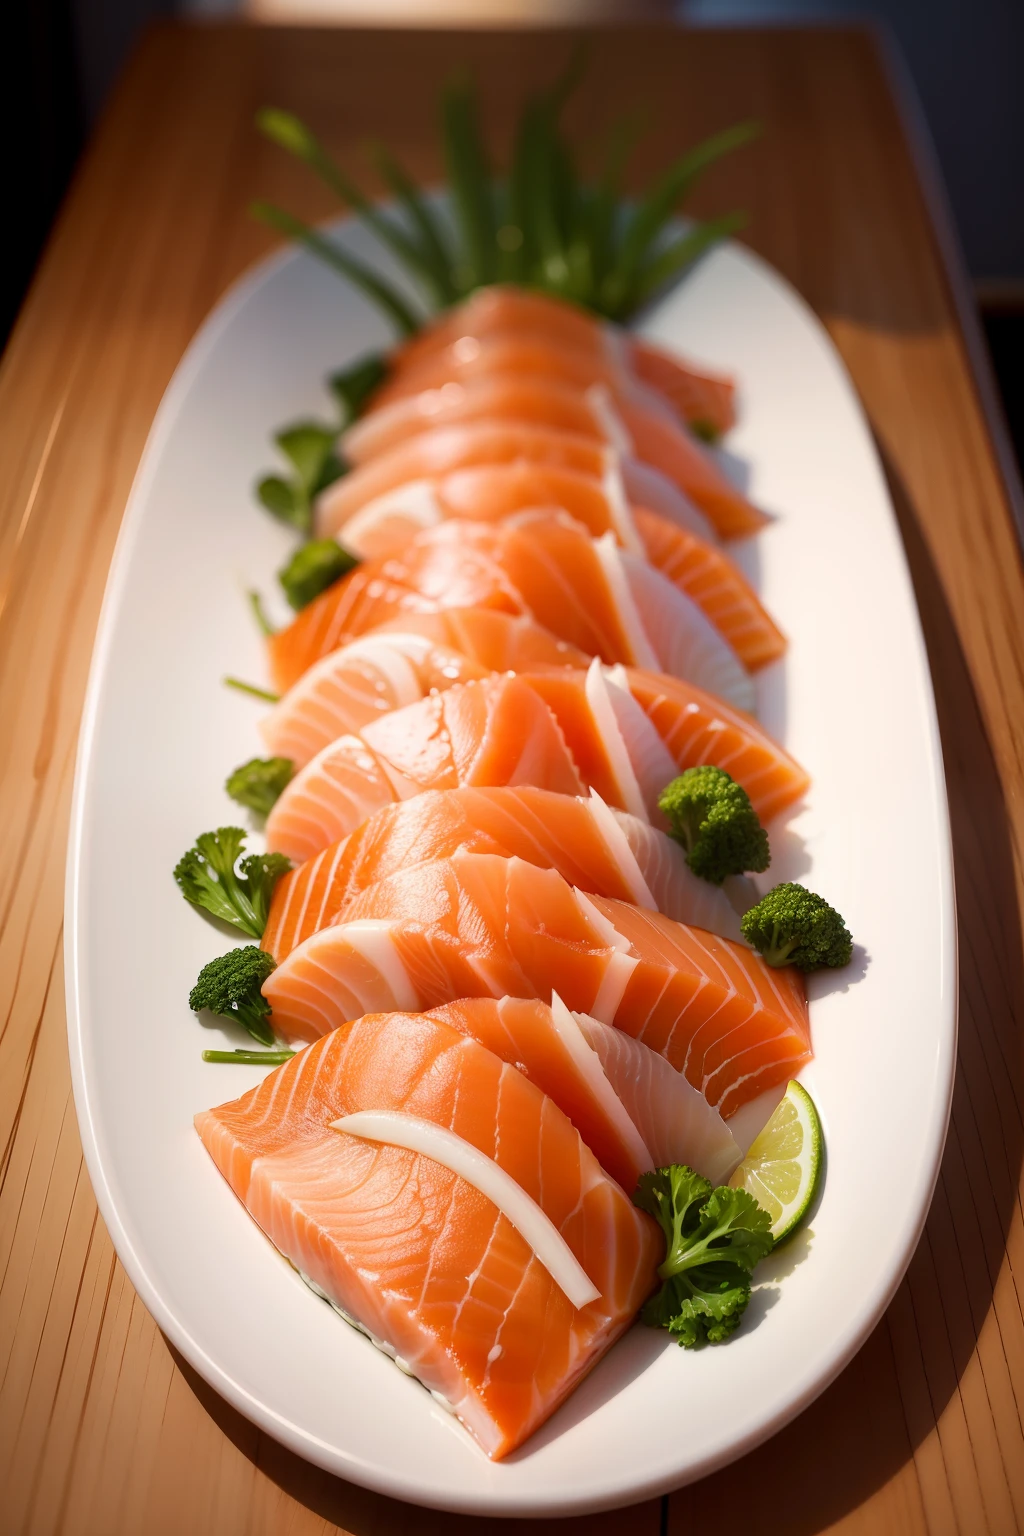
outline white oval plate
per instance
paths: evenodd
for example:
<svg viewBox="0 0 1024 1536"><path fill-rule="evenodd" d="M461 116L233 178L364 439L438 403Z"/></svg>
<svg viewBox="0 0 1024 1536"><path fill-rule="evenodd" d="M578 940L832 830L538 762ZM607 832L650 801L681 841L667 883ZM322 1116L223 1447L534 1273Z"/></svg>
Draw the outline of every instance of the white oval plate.
<svg viewBox="0 0 1024 1536"><path fill-rule="evenodd" d="M220 786L231 767L260 750L257 703L222 688L224 673L263 678L261 647L243 596L250 585L268 590L292 540L252 502L253 477L274 466L267 435L287 419L328 411L323 375L387 337L364 301L304 254L288 252L255 268L216 309L188 350L161 404L135 483L106 592L84 715L75 790L67 890L67 998L73 1081L86 1158L102 1213L129 1276L165 1334L222 1396L281 1442L329 1471L396 1497L451 1510L507 1515L580 1513L643 1499L706 1473L765 1439L812 1400L846 1363L884 1310L910 1258L925 1218L946 1130L955 1052L955 920L944 782L930 681L910 582L883 475L859 403L823 329L796 294L751 253L734 244L715 251L646 321L648 335L738 376L741 420L729 449L748 469L751 495L779 518L745 553L767 604L792 639L788 659L759 680L761 717L814 776L807 807L775 841L774 878L803 878L842 910L860 946L851 970L810 980L815 1060L804 1076L822 1111L828 1146L828 1183L808 1229L764 1268L742 1331L726 1346L692 1354L637 1325L528 1444L503 1464L492 1465L432 1399L310 1293L268 1243L216 1172L191 1126L194 1112L246 1091L260 1071L203 1064L200 1049L222 1039L190 1015L186 997L200 967L227 943L179 897L170 870L198 831L239 818ZM361 230L343 228L353 250L370 251Z"/></svg>

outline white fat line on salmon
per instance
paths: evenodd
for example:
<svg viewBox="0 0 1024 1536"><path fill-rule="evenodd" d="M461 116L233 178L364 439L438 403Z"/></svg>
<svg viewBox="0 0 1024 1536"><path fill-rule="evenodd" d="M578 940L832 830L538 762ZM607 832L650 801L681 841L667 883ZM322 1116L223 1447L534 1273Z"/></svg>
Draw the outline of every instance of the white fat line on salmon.
<svg viewBox="0 0 1024 1536"><path fill-rule="evenodd" d="M631 898L636 904L657 911L657 904L624 831L611 810L594 787L590 787L589 809L597 829L631 894Z"/></svg>
<svg viewBox="0 0 1024 1536"><path fill-rule="evenodd" d="M588 668L585 681L585 693L598 732L617 783L625 808L643 822L649 822L647 807L640 785L636 778L628 751L617 721L614 707L610 697L600 659L595 657Z"/></svg>
<svg viewBox="0 0 1024 1536"><path fill-rule="evenodd" d="M624 743L645 804L655 810L660 792L679 774L678 766L653 723L631 694L627 670L621 664L602 669L607 694L619 731Z"/></svg>
<svg viewBox="0 0 1024 1536"><path fill-rule="evenodd" d="M586 389L584 398L596 424L602 432L609 445L619 454L628 456L634 453L633 440L615 405L611 392L605 383L595 383Z"/></svg>
<svg viewBox="0 0 1024 1536"><path fill-rule="evenodd" d="M610 1082L599 1056L587 1038L579 1020L587 1015L577 1016L569 1010L558 994L553 990L550 1007L552 1022L555 1030L580 1073L590 1085L595 1096L639 1167L648 1168L653 1166L653 1159L638 1129Z"/></svg>
<svg viewBox="0 0 1024 1536"><path fill-rule="evenodd" d="M370 500L341 525L337 532L347 548L357 555L361 554L360 540L375 529L382 520L397 516L421 530L435 526L446 520L437 499L434 483L426 479L418 479L403 484Z"/></svg>
<svg viewBox="0 0 1024 1536"><path fill-rule="evenodd" d="M369 1110L348 1115L329 1123L332 1129L364 1139L395 1145L431 1158L475 1187L505 1215L573 1306L580 1309L599 1299L601 1295L552 1221L530 1195L510 1175L476 1147L443 1126L399 1111Z"/></svg>
<svg viewBox="0 0 1024 1536"><path fill-rule="evenodd" d="M594 549L603 572L631 651L634 665L650 671L660 671L658 659L647 636L634 600L614 535L610 531L594 541Z"/></svg>
<svg viewBox="0 0 1024 1536"><path fill-rule="evenodd" d="M573 886L573 892L581 912L597 931L608 947L612 949L604 976L589 1010L591 1014L602 1022L612 1024L626 987L640 959L630 953L631 944L596 906L592 900L577 888Z"/></svg>
<svg viewBox="0 0 1024 1536"><path fill-rule="evenodd" d="M382 919L361 919L339 925L336 931L352 949L376 969L390 990L395 1010L414 1012L420 1007L418 994L399 955L393 936L394 922ZM356 992L356 986L350 980L349 985Z"/></svg>
<svg viewBox="0 0 1024 1536"><path fill-rule="evenodd" d="M614 525L625 548L643 557L645 553L644 546L636 528L631 508L625 492L618 453L609 453L602 477L602 487Z"/></svg>

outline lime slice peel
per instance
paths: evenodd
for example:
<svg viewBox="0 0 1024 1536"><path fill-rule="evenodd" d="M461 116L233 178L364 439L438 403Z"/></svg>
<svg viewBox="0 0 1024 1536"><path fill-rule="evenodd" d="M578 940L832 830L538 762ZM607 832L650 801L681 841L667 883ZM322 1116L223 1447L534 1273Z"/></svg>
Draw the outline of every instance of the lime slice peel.
<svg viewBox="0 0 1024 1536"><path fill-rule="evenodd" d="M746 1189L772 1217L772 1229L776 1247L792 1236L805 1217L818 1191L824 1168L824 1141L819 1115L805 1087L795 1080L789 1083L785 1095L730 1179L730 1186Z"/></svg>

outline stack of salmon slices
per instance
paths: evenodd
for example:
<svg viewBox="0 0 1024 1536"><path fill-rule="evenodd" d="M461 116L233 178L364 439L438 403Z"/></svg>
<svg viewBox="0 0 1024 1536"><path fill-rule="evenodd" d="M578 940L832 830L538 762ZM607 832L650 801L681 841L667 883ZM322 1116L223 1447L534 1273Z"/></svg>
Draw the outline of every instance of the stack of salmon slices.
<svg viewBox="0 0 1024 1536"><path fill-rule="evenodd" d="M544 1421L631 1322L654 1286L664 1247L657 1225L630 1200L643 1171L678 1161L721 1183L741 1157L729 1120L747 1102L793 1076L811 1055L807 1010L800 974L769 967L744 941L729 889L696 878L657 807L661 790L684 769L709 763L729 771L766 823L802 798L808 776L754 719L757 673L783 656L786 640L731 557L729 541L753 536L767 520L733 485L702 437L733 424L733 387L555 299L499 286L481 291L392 354L387 381L339 443L350 470L319 496L316 531L356 553L360 562L269 639L269 672L280 697L261 725L268 750L296 768L266 820L266 843L294 866L276 885L262 948L277 962L263 988L276 1034L298 1051L246 1096L196 1117L201 1140L247 1210L312 1287L454 1412L490 1458L507 1456Z"/></svg>

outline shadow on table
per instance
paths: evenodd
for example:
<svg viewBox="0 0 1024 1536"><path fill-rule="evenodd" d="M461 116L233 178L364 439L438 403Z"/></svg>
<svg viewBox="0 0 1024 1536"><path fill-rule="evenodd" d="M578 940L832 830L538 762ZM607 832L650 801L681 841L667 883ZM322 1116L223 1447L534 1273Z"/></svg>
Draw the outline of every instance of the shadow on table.
<svg viewBox="0 0 1024 1536"><path fill-rule="evenodd" d="M915 513L890 463L884 463L912 574L933 676L944 756L956 871L959 937L959 1041L951 1123L935 1195L923 1237L904 1281L881 1323L839 1379L794 1423L728 1471L729 1486L738 1490L771 1489L771 1496L757 1501L758 1536L810 1536L831 1528L897 1475L933 1429L959 1386L992 1301L1016 1201L1024 1147L1024 1078L1015 1011L1024 992L1021 934L1009 825L1001 785L957 633ZM748 1500L723 1498L723 1474L717 1474L671 1497L669 1536L691 1536L713 1528L718 1536L747 1536L751 1525ZM919 1529L909 1505L919 1497L915 1486L907 1489L907 1528ZM865 1220L884 1220L884 1191ZM865 594L865 618L869 622L870 594Z"/></svg>

